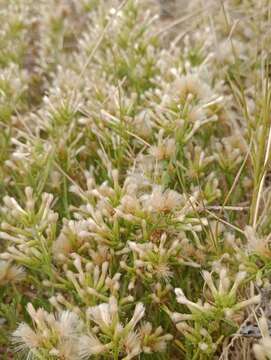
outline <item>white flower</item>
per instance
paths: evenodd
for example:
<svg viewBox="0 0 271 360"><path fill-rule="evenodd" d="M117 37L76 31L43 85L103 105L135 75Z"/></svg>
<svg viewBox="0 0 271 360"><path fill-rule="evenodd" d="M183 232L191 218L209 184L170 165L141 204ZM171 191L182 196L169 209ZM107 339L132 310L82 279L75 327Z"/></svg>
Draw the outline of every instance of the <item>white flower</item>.
<svg viewBox="0 0 271 360"><path fill-rule="evenodd" d="M271 257L270 243L271 241L271 235L264 237L259 237L255 230L250 226L246 226L245 229L245 234L248 242L247 247L249 253L257 253L260 255L264 256Z"/></svg>
<svg viewBox="0 0 271 360"><path fill-rule="evenodd" d="M92 334L88 334L81 337L80 336L78 347L79 349L80 359L85 360L83 359L88 359L91 355L95 355L100 354L107 350L107 349L106 345L103 345L97 337Z"/></svg>
<svg viewBox="0 0 271 360"><path fill-rule="evenodd" d="M173 336L170 334L163 334L163 330L161 326L160 326L156 329L153 332L152 324L148 322L146 322L141 326L140 331L140 335L142 339L143 347L143 351L146 353L159 352L163 352L166 350L167 342L171 340L172 340Z"/></svg>
<svg viewBox="0 0 271 360"><path fill-rule="evenodd" d="M56 315L49 313L42 309L36 310L30 302L27 306L27 310L34 324L34 330L31 329L30 326L24 323L20 324L17 329L13 334L13 341L16 351L21 351L22 354L28 352L29 357L34 352L51 355L58 356L59 359L72 360L82 360L78 353L78 348L79 340L82 335L83 328L82 323L78 316L75 313L68 311L61 312Z"/></svg>
<svg viewBox="0 0 271 360"><path fill-rule="evenodd" d="M131 326L131 328L134 328L139 321L141 320L145 313L145 308L143 304L142 303L138 303L135 308L133 316L131 320L129 321L128 326Z"/></svg>
<svg viewBox="0 0 271 360"><path fill-rule="evenodd" d="M158 142L158 145L150 147L150 154L156 158L158 160L170 159L175 155L176 151L176 146L175 139L169 138L170 139L165 139Z"/></svg>
<svg viewBox="0 0 271 360"><path fill-rule="evenodd" d="M16 352L18 352L31 351L31 350L39 347L40 343L41 343L40 338L30 327L30 326L25 323L21 323L15 331L13 332L12 337L12 341L15 347L14 348Z"/></svg>
<svg viewBox="0 0 271 360"><path fill-rule="evenodd" d="M172 86L172 92L174 91L176 96L180 98L183 102L186 99L189 94L194 96L195 98L200 100L204 99L208 98L207 99L211 97L211 91L209 86L200 79L197 75L193 74L189 74L176 79Z"/></svg>
<svg viewBox="0 0 271 360"><path fill-rule="evenodd" d="M144 207L147 211L154 212L169 212L182 205L182 197L180 194L173 190L169 190L163 191L161 186L155 186L151 194L145 197L144 196L143 203Z"/></svg>
<svg viewBox="0 0 271 360"><path fill-rule="evenodd" d="M130 195L126 194L128 195L124 195L122 199L121 198L121 203L119 207L119 208L122 212L132 214L136 214L140 209L140 204L138 200L135 195Z"/></svg>
<svg viewBox="0 0 271 360"><path fill-rule="evenodd" d="M25 275L24 269L15 265L13 265L8 261L1 261L0 259L0 284L4 285L10 283L14 282L18 282L24 279Z"/></svg>
<svg viewBox="0 0 271 360"><path fill-rule="evenodd" d="M183 289L177 288L176 287L175 292L177 298L177 302L178 302L181 304L187 305L187 306L191 311L194 309L199 310L197 311L205 312L206 310L203 306L193 302L187 299L182 290Z"/></svg>
<svg viewBox="0 0 271 360"><path fill-rule="evenodd" d="M80 332L82 325L78 315L73 312L69 311L64 311L62 312L61 312L58 318L58 320L56 324L56 328L58 331L60 336L68 338L76 335Z"/></svg>
<svg viewBox="0 0 271 360"><path fill-rule="evenodd" d="M138 334L132 331L130 331L126 337L124 339L123 343L124 349L127 355L127 356L124 357L123 360L129 360L135 357L141 353L141 344L140 339Z"/></svg>
<svg viewBox="0 0 271 360"><path fill-rule="evenodd" d="M95 322L99 327L106 329L111 327L114 319L117 314L118 310L118 308L116 300L114 297L110 297L109 303L103 303L99 305L88 308L87 312L91 320Z"/></svg>

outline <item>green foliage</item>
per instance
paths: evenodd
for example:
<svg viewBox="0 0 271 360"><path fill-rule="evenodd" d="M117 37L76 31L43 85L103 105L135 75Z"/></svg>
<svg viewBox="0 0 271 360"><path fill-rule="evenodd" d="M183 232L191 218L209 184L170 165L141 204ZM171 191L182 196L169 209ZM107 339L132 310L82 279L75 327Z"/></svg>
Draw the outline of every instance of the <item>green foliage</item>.
<svg viewBox="0 0 271 360"><path fill-rule="evenodd" d="M224 4L191 0L184 10L177 1L175 20L159 15L158 5L167 6L161 1L129 0L121 3L114 0L45 1L38 4L33 0L4 1L0 6L1 51L0 55L0 355L4 360L11 356L36 360L171 359L197 360L228 359L233 348L238 352L231 355L237 360L252 359L241 347L251 350L252 342L233 335L242 332L252 313L262 317L259 322L263 337L253 347L257 359L268 359L270 336L264 329L270 298L266 300L269 287L271 250L270 245L271 208L270 177L270 109L271 99L269 66L270 12L268 1L229 1Z"/></svg>

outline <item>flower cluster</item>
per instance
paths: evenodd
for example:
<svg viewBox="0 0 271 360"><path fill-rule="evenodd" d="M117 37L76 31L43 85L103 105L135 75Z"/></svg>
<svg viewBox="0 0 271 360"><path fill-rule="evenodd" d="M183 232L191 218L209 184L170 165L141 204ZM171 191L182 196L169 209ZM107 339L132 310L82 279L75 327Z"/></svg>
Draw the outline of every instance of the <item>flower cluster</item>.
<svg viewBox="0 0 271 360"><path fill-rule="evenodd" d="M270 284L271 188L270 184L271 114L270 59L270 5L268 0L189 1L161 0L55 0L41 1L38 7L35 0L2 0L0 14L1 53L0 58L0 353L33 360L168 359L201 360L224 359L233 350L235 360L244 360L250 352L260 359L268 358L270 350L269 301L262 295ZM260 308L265 314L259 323L257 340L243 340L243 327Z"/></svg>
<svg viewBox="0 0 271 360"><path fill-rule="evenodd" d="M88 359L91 355L106 354L110 354L114 357L121 355L123 359L128 360L134 358L143 352L150 353L164 351L166 347L166 343L173 338L171 334L163 334L163 330L159 326L154 332L150 323L142 323L141 327L136 330L137 325L144 315L145 311L143 304L138 303L130 320L124 326L120 321L119 309L116 298L110 297L109 302L88 308L84 317L93 325L89 329L79 317L77 313L70 311L61 311L54 315L40 308L36 311L30 302L27 306L27 310L32 320L34 327L34 331L27 323L21 323L13 334L13 342L15 352L20 352L25 354L29 357L40 358L48 358L52 357L57 359L78 360Z"/></svg>

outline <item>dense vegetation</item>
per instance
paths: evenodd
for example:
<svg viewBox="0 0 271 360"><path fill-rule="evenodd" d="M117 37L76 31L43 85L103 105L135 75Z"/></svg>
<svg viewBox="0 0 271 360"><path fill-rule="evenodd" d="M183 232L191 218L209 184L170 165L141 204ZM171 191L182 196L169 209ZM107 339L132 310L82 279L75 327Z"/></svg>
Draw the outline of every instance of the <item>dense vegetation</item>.
<svg viewBox="0 0 271 360"><path fill-rule="evenodd" d="M270 43L271 4L269 0L184 1L126 0L2 0L0 4L0 270L0 359L56 360L149 359L222 360L271 359L271 284L271 198L270 165L271 130Z"/></svg>

